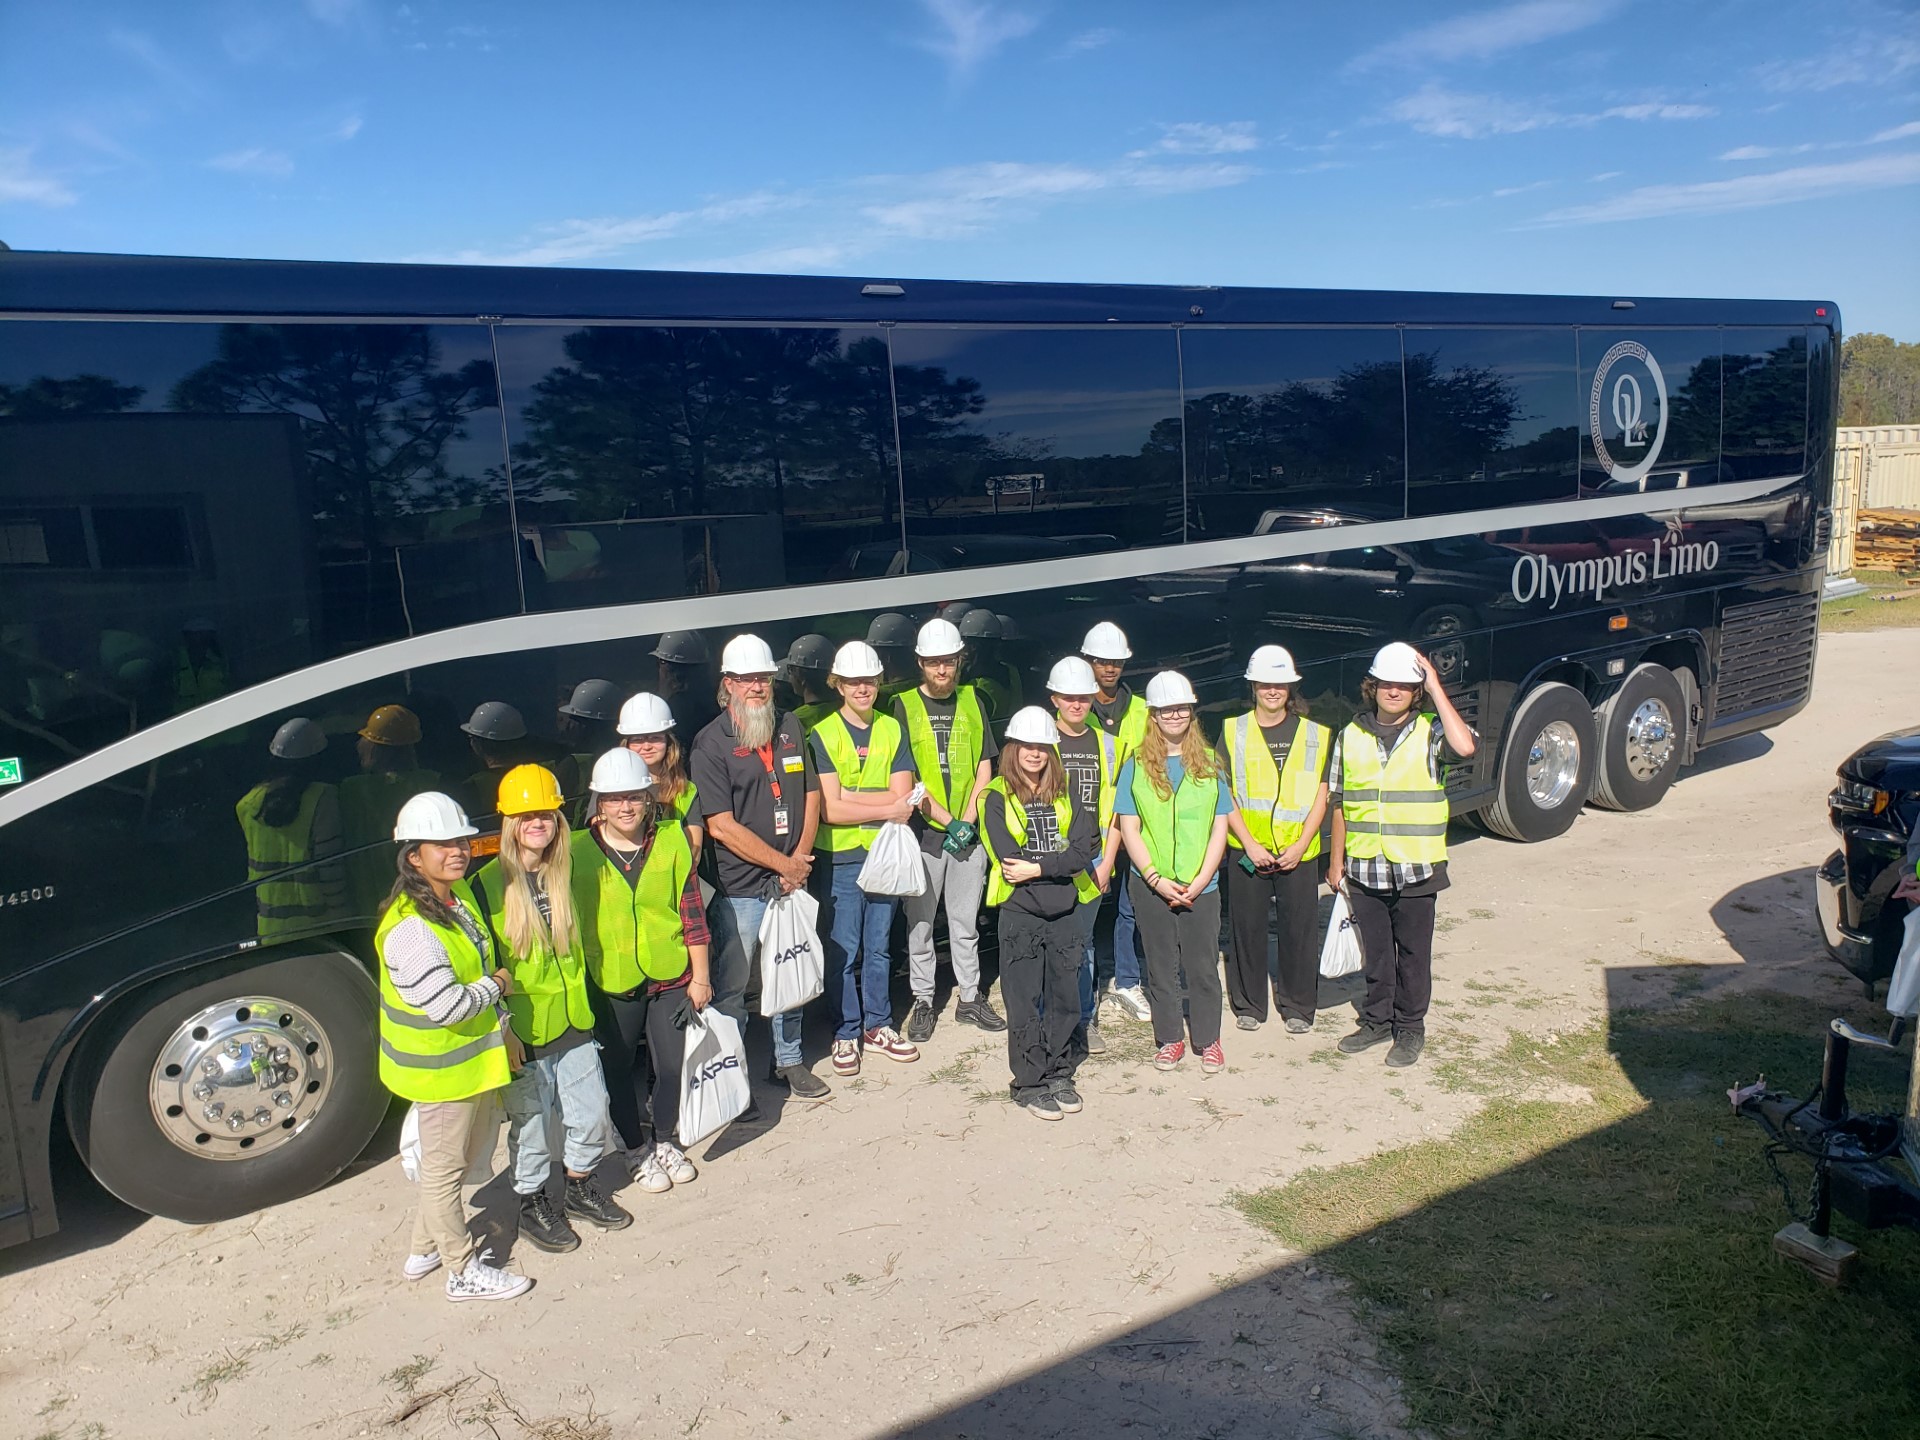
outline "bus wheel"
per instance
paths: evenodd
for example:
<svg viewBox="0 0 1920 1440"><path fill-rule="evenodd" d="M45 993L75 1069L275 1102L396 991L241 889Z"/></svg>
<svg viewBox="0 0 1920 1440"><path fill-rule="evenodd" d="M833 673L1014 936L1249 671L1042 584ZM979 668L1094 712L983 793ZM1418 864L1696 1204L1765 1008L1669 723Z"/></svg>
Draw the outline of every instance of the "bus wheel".
<svg viewBox="0 0 1920 1440"><path fill-rule="evenodd" d="M377 998L365 968L348 954L302 953L207 980L192 974L133 996L96 1036L89 1036L67 1088L67 1114L78 1152L102 1186L137 1209L192 1224L227 1219L306 1194L331 1180L365 1148L388 1108L389 1098L376 1079Z"/></svg>
<svg viewBox="0 0 1920 1440"><path fill-rule="evenodd" d="M1612 698L1597 712L1600 752L1591 799L1596 805L1623 811L1646 810L1659 802L1676 779L1687 744L1690 717L1685 695L1676 677L1667 668L1651 663L1635 667Z"/></svg>
<svg viewBox="0 0 1920 1440"><path fill-rule="evenodd" d="M1576 818L1592 787L1597 746L1594 714L1583 693L1564 683L1550 682L1536 688L1523 700L1508 728L1502 751L1496 800L1479 813L1488 829L1507 838L1530 843L1564 834Z"/></svg>

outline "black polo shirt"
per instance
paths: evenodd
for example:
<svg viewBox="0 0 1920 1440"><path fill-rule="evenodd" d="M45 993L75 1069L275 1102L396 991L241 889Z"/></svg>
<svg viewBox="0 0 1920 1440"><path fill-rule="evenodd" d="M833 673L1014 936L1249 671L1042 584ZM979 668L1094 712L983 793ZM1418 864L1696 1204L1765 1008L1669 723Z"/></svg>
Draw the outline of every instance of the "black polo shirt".
<svg viewBox="0 0 1920 1440"><path fill-rule="evenodd" d="M791 712L780 712L771 747L772 774L761 755L738 744L730 713L724 710L695 737L689 757L689 773L699 792L699 806L705 814L728 812L755 836L783 855L795 854L804 822L806 795L819 791L818 777L807 748L805 730ZM746 898L771 898L778 890L773 873L735 855L716 839L705 848L715 856L716 887L722 895ZM780 805L788 810L787 834L776 835L774 785L777 780L781 793Z"/></svg>

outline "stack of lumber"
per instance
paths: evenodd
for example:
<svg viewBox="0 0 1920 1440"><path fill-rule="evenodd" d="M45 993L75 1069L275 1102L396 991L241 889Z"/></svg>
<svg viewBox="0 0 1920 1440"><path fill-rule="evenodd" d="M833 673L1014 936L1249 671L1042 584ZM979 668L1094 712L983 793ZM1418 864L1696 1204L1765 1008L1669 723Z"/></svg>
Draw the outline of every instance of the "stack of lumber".
<svg viewBox="0 0 1920 1440"><path fill-rule="evenodd" d="M1868 568L1904 570L1920 568L1920 510L1877 509L1860 511L1858 515L1855 554L1855 565Z"/></svg>

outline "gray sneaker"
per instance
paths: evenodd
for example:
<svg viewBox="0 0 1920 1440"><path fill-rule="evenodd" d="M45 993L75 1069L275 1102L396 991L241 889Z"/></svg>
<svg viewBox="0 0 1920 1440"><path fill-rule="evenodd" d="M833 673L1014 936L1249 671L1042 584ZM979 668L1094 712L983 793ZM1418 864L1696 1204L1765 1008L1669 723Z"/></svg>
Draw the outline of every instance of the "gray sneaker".
<svg viewBox="0 0 1920 1440"><path fill-rule="evenodd" d="M1017 1103L1040 1120L1057 1121L1063 1119L1063 1110L1054 1095L1043 1092L1017 1098Z"/></svg>
<svg viewBox="0 0 1920 1440"><path fill-rule="evenodd" d="M794 1099L810 1102L821 1102L829 1099L832 1093L829 1087L821 1081L803 1064L775 1067L771 1077L775 1082L785 1084Z"/></svg>
<svg viewBox="0 0 1920 1440"><path fill-rule="evenodd" d="M1236 1015L1236 1026L1243 1031L1255 1031L1259 1029L1262 1023L1258 1018L1248 1015Z"/></svg>
<svg viewBox="0 0 1920 1440"><path fill-rule="evenodd" d="M1097 1022L1088 1024L1085 1028L1085 1037L1089 1055L1099 1055L1107 1053L1108 1047L1103 1037L1099 1026Z"/></svg>
<svg viewBox="0 0 1920 1440"><path fill-rule="evenodd" d="M1362 1022L1356 1029L1340 1039L1336 1047L1341 1053L1356 1054L1379 1045L1389 1043L1394 1039L1392 1026L1384 1024L1371 1024Z"/></svg>
<svg viewBox="0 0 1920 1440"><path fill-rule="evenodd" d="M1285 1020L1285 1028L1288 1034L1306 1034L1311 1032L1313 1028L1312 1021L1299 1017L1292 1017Z"/></svg>
<svg viewBox="0 0 1920 1440"><path fill-rule="evenodd" d="M1424 1047L1424 1033L1407 1031L1394 1035L1394 1042L1386 1060L1386 1065L1397 1068L1404 1068L1415 1064L1419 1059Z"/></svg>
<svg viewBox="0 0 1920 1440"><path fill-rule="evenodd" d="M1052 1097L1059 1110L1066 1113L1078 1113L1084 1108L1082 1098L1072 1083L1067 1081L1061 1081L1054 1084L1051 1091Z"/></svg>

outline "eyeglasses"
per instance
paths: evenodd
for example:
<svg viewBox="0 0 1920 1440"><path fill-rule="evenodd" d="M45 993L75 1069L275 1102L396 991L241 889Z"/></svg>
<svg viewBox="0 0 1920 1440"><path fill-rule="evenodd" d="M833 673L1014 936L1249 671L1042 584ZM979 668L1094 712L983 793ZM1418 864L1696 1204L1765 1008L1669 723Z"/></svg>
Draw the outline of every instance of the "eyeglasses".
<svg viewBox="0 0 1920 1440"><path fill-rule="evenodd" d="M644 745L664 745L668 740L668 735L663 732L653 734L624 736L623 743L629 748L637 748Z"/></svg>
<svg viewBox="0 0 1920 1440"><path fill-rule="evenodd" d="M766 688L771 687L774 677L771 673L748 675L727 675L727 679L744 688Z"/></svg>
<svg viewBox="0 0 1920 1440"><path fill-rule="evenodd" d="M1159 717L1170 719L1185 719L1190 717L1192 713L1192 706L1178 706L1160 707L1154 713Z"/></svg>
<svg viewBox="0 0 1920 1440"><path fill-rule="evenodd" d="M646 803L646 796L640 792L601 795L600 800L602 805L618 809L641 807Z"/></svg>

